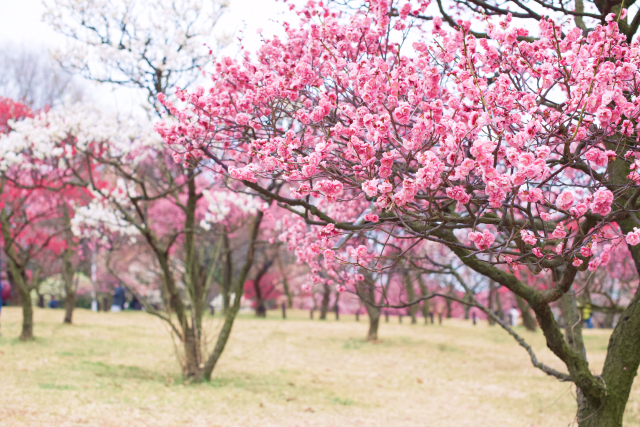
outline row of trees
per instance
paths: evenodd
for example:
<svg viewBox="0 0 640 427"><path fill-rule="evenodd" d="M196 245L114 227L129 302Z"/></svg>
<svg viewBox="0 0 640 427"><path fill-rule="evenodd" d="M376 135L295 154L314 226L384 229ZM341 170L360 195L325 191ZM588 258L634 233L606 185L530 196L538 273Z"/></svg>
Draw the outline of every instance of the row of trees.
<svg viewBox="0 0 640 427"><path fill-rule="evenodd" d="M158 21L127 1L112 9L108 1L97 4L113 12L102 16L89 6L57 1L46 19L74 41L59 57L64 65L96 81L137 86L149 93L148 113L165 117L150 131L146 120L110 117L92 108L66 105L36 114L14 103L10 117L25 117L21 122L9 122L2 143L2 234L11 280L25 297L43 273L32 260L45 256L62 258L64 277L72 277L80 245L108 255L134 243L145 248L154 268L136 275L106 258L105 269L136 292L134 283L159 281L165 303L162 310L147 304L147 311L165 320L182 343L184 374L197 380L208 379L229 337L246 280L253 279L258 314L265 313L260 281L283 258L276 240L296 256L300 268L280 267L283 283L309 269L303 292L321 291L327 307L331 291L356 295L370 315L369 339L376 339L380 312L385 308L430 310L427 302L441 299L475 307L513 336L530 355L533 365L552 377L576 384L579 426L619 426L640 361L640 296L637 285L640 252L637 127L640 48L634 38L638 24L618 2L576 3L575 10L540 1L541 13L518 2L519 11L508 11L501 3L462 1L452 13L443 2L372 0L306 4L296 9L300 23L283 25L284 37L266 38L254 57L222 58L213 64L201 52L202 37L226 5L215 3L207 16L189 1L179 11L173 2L156 2L159 12L170 10L175 19ZM620 319L613 330L603 371L597 376L589 366L577 304L581 297ZM559 371L540 361L526 341L494 312L506 301L519 307L529 328L540 327L549 347L566 367ZM210 351L203 330L203 312L214 277L226 299L224 325ZM23 339L32 336L30 304L23 302ZM207 88L180 89L193 84L201 70L209 69ZM537 33L528 32L517 20L537 20Z"/></svg>

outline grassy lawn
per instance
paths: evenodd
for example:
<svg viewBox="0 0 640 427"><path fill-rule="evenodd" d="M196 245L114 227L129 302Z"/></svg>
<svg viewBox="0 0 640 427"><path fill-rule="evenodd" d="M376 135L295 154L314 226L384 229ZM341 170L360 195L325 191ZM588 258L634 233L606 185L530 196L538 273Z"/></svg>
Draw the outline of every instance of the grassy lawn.
<svg viewBox="0 0 640 427"><path fill-rule="evenodd" d="M552 379L532 367L525 351L500 329L482 324L475 327L461 320L445 320L445 325L409 325L406 316L400 325L395 317L380 325L380 343L363 342L367 327L366 316L357 323L352 315L325 322L308 320L308 313L291 311L286 321L280 320L277 312L269 312L267 320L258 320L249 315L240 316L211 383L196 385L183 384L172 341L163 324L145 313L98 313L77 309L74 326L62 326L62 310L36 310L35 342L21 343L15 338L19 335L20 309L4 306L1 317L0 358L0 426L416 426L572 426L575 409L575 388ZM604 359L609 332L595 330L585 333L592 369L599 371ZM542 335L520 331L532 344L540 359L561 370L561 363L546 349ZM636 382L627 410L624 426L640 426L640 381ZM209 320L208 331L212 337L221 324L218 318Z"/></svg>

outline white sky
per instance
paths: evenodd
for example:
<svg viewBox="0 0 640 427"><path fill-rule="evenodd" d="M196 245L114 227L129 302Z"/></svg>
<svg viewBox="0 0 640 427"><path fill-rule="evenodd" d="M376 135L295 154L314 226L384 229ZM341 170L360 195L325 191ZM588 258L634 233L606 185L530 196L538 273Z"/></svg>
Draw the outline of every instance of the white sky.
<svg viewBox="0 0 640 427"><path fill-rule="evenodd" d="M0 0L0 44L13 44L19 46L25 46L34 50L51 48L65 44L65 37L58 34L42 21L44 10L43 0ZM230 0L230 9L216 27L216 33L222 31L226 34L237 34L231 45L221 53L233 56L237 50L237 38L240 30L244 29L244 44L246 50L255 51L259 44L260 38L256 32L258 28L263 28L265 37L279 32L280 27L272 21L290 19L291 15L288 11L286 4L272 0ZM111 88L91 83L86 83L91 89L87 91L91 100L97 101L105 106L120 109L125 105L131 105L145 99L134 90L127 90Z"/></svg>

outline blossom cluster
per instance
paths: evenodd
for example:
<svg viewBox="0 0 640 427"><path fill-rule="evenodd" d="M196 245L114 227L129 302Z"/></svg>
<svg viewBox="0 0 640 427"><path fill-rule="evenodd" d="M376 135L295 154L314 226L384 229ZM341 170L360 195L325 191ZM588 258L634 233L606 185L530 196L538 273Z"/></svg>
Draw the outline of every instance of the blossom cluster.
<svg viewBox="0 0 640 427"><path fill-rule="evenodd" d="M252 183L275 178L287 181L292 199L307 199L329 212L340 210L332 205L373 207L378 215L375 230L389 232L391 225L399 225L408 233L420 238L422 231L407 221L422 221L435 227L443 221L456 229L456 236L475 250L496 253L512 267L519 263L538 263L556 258L588 260L592 269L607 259L606 244L618 245L622 236L614 221L623 208L605 181L611 163L636 161L636 155L613 150L610 140L638 132L634 124L640 114L639 80L640 44L628 44L613 20L584 35L579 29L562 27L549 20L540 20L539 39L523 42L529 31L511 25L511 16L488 26L488 39L476 39L468 30L470 24L461 21L458 29L445 32L440 19L434 16L432 36L403 46L412 22L408 12L392 18L387 0L370 0L368 10L344 17L327 6L311 3L301 10L301 27L284 26L286 37L266 40L254 58L223 58L217 62L210 89L177 90L178 103L160 99L177 120L158 123L156 130L176 152L175 159L188 165L211 160L228 166L230 177ZM597 220L586 236L578 231L588 217ZM305 251L321 251L315 240L307 238ZM632 172L628 185L637 185L636 181Z"/></svg>

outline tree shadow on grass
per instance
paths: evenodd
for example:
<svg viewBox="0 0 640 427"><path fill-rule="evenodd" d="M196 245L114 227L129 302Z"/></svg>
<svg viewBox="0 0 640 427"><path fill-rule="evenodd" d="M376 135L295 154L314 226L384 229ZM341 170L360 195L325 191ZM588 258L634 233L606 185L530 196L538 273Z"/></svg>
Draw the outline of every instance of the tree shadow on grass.
<svg viewBox="0 0 640 427"><path fill-rule="evenodd" d="M121 365L113 364L108 364L101 362L83 361L81 364L83 368L93 373L98 377L102 377L126 379L131 379L149 381L166 382L168 377L158 372L136 366Z"/></svg>

